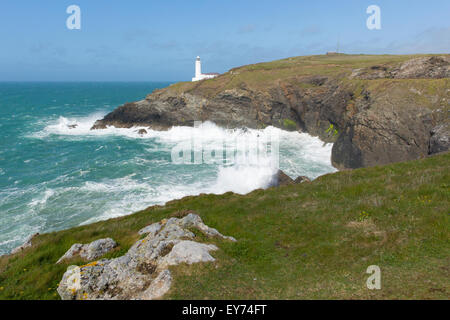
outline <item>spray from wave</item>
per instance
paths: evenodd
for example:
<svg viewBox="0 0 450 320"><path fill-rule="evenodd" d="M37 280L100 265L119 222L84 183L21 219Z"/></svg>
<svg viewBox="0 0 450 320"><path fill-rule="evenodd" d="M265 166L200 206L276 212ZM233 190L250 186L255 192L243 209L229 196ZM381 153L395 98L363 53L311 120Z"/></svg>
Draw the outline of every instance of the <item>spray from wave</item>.
<svg viewBox="0 0 450 320"><path fill-rule="evenodd" d="M17 245L32 233L58 230L129 214L155 204L163 204L171 200L202 193L222 194L230 191L244 195L252 190L269 187L279 168L294 178L302 174L312 179L324 174L335 171L330 162L332 144L324 144L319 139L304 133L288 132L272 127L263 130L249 129L224 129L208 121L195 127L174 127L167 131L156 131L145 127L121 128L109 127L102 130L90 130L96 120L103 117L104 113L97 112L84 117L61 117L47 121L37 130L26 137L46 147L42 151L42 162L35 158L25 165L32 165L43 173L38 176L41 180L21 188L14 186L4 189L0 201L0 210L5 212L0 219L1 225L8 226L0 237L0 255ZM192 145L193 151L188 163L173 163L173 149L182 144ZM277 137L279 161L275 166L270 153L260 153L267 145L262 137ZM53 162L48 161L47 145L54 145ZM201 145L202 161L196 163L195 147ZM229 149L236 151L232 162L227 155ZM146 129L146 135L139 134L139 129Z"/></svg>
<svg viewBox="0 0 450 320"><path fill-rule="evenodd" d="M40 131L31 135L35 138L45 139L51 136L65 137L76 136L81 137L116 136L151 141L145 144L148 151L156 151L167 152L172 150L176 144L195 141L211 150L223 148L234 148L241 159L244 153L250 159L258 152L258 148L250 149L248 145L258 143L262 136L269 136L276 137L279 148L279 167L293 177L305 175L313 179L325 173L336 171L332 166L330 160L332 144L325 144L317 138L304 133L294 132L288 132L271 126L262 130L252 129L224 129L211 122L207 121L195 127L173 127L166 131L156 131L146 127L138 126L131 128L117 128L112 126L99 130L91 130L96 120L103 117L104 113L98 112L82 118L71 118L61 117L46 126ZM234 161L231 167L226 158L217 167L217 173L216 180L208 191L213 193L233 191L239 193L247 193L255 189L267 187L279 168L274 166L267 157L256 157L257 161L249 165L238 160ZM159 162L136 158L150 166ZM142 128L148 132L144 135L139 133ZM96 151L100 151L104 146L100 146ZM205 150L203 150L203 160L205 157ZM239 141L247 142L239 145Z"/></svg>

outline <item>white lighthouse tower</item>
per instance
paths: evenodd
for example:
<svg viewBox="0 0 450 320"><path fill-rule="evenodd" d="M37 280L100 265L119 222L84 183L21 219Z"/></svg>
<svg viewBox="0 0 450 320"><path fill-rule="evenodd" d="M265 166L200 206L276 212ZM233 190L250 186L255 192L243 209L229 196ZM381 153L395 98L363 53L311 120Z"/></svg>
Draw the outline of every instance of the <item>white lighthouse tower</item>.
<svg viewBox="0 0 450 320"><path fill-rule="evenodd" d="M193 78L192 79L193 82L202 80L207 79L209 79L217 77L220 74L216 73L209 73L203 74L201 68L201 61L199 56L197 56L195 63L195 77Z"/></svg>
<svg viewBox="0 0 450 320"><path fill-rule="evenodd" d="M195 64L195 78L200 78L202 74L201 69L201 61L199 56L197 56Z"/></svg>

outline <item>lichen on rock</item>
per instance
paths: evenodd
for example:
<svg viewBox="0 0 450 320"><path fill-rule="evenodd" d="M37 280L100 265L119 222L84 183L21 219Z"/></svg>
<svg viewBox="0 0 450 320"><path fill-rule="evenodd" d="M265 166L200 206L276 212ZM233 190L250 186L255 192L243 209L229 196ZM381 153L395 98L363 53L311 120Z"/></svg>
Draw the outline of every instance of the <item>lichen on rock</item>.
<svg viewBox="0 0 450 320"><path fill-rule="evenodd" d="M232 241L237 241L232 237L224 236L215 229L207 226L198 215L191 213L182 218L172 218L159 222L141 230L139 234L147 234L144 238L136 242L125 255L109 260L105 259L82 266L70 266L64 275L57 290L62 299L94 300L155 299L161 298L171 287L172 277L168 267L182 263L189 264L214 261L209 251L219 250L215 245L200 243L192 240L197 236L189 229L197 229L207 236L212 237L218 237Z"/></svg>
<svg viewBox="0 0 450 320"><path fill-rule="evenodd" d="M75 256L79 256L84 259L90 261L90 260L97 259L114 249L118 245L114 240L110 238L100 239L84 245L79 243L74 244L57 262L57 264L61 263L65 260L71 259L75 257Z"/></svg>

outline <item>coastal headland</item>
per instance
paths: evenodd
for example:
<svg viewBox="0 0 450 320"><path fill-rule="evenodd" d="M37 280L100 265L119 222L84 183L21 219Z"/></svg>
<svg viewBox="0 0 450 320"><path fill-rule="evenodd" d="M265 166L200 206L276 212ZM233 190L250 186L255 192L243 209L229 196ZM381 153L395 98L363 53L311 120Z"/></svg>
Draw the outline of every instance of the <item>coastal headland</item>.
<svg viewBox="0 0 450 320"><path fill-rule="evenodd" d="M159 130L164 130L176 125L192 126L194 121L211 121L228 128L242 127L263 128L269 125L289 130L299 130L321 138L324 142L333 142L332 164L339 169L365 167L421 158L449 149L450 55L355 55L334 54L330 55L297 57L235 68L213 79L196 82L182 82L154 92L141 101L131 102L117 108L95 124L92 129L100 129L110 126L122 127L145 126Z"/></svg>
<svg viewBox="0 0 450 320"><path fill-rule="evenodd" d="M131 102L117 108L95 124L91 130L100 130L109 126L124 127L145 126L152 129L166 130L175 125L192 125L194 121L210 121L227 128L275 126L287 130L301 130L333 144L332 163L342 171L319 177L312 182L307 179L241 195L229 192L221 195L204 194L171 201L162 206L153 206L130 215L56 232L35 235L23 246L12 254L0 257L0 299L305 299L447 299L449 284L448 251L450 167L449 139L450 55L375 56L334 54L323 56L297 57L235 68L217 78L195 82L182 82L154 92L141 101ZM367 285L368 267L376 265L382 272L381 290L371 290Z"/></svg>

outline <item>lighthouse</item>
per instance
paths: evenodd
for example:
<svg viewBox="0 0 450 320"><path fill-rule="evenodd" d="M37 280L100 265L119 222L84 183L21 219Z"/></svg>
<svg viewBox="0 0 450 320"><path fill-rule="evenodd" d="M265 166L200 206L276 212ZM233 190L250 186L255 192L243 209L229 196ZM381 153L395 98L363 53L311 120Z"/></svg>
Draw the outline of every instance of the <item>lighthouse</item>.
<svg viewBox="0 0 450 320"><path fill-rule="evenodd" d="M195 78L200 78L202 73L201 70L201 61L199 56L197 56L195 64Z"/></svg>
<svg viewBox="0 0 450 320"><path fill-rule="evenodd" d="M196 77L192 78L192 82L199 81L201 80L214 78L218 76L220 74L218 73L208 73L204 74L202 73L201 64L201 60L199 56L197 56L195 63L195 76Z"/></svg>

